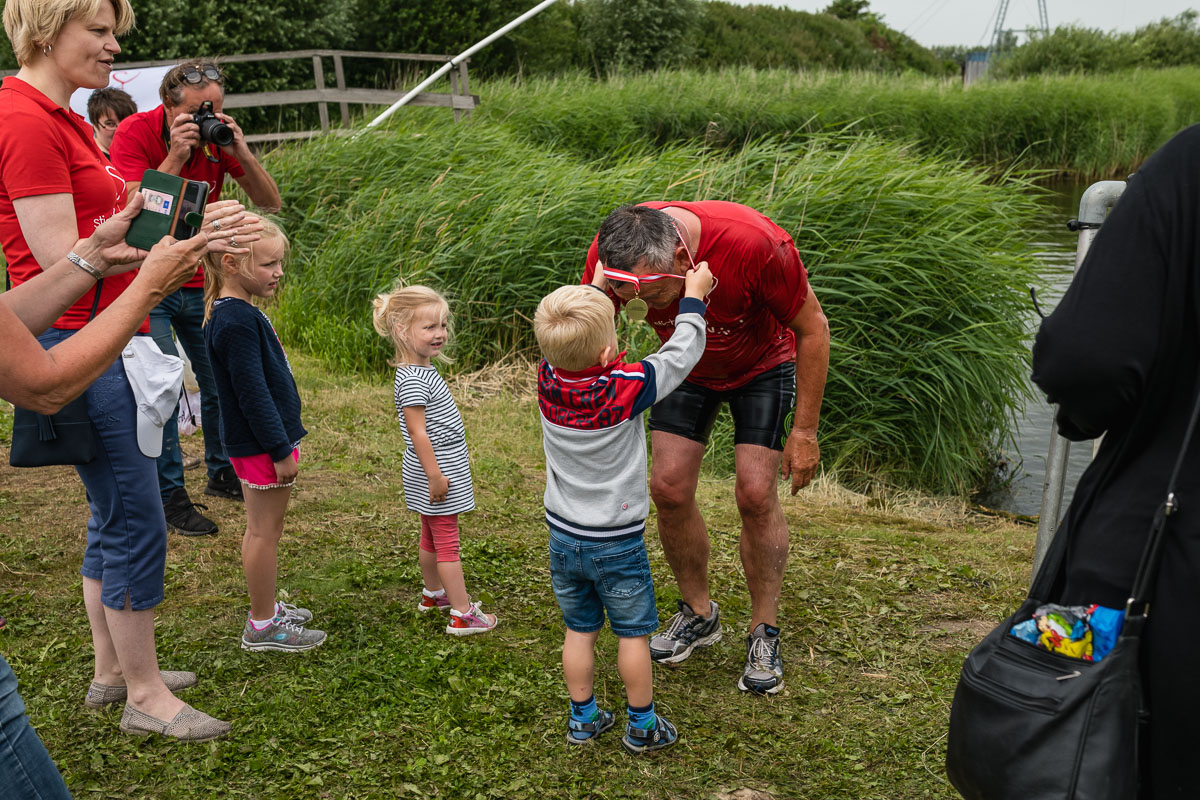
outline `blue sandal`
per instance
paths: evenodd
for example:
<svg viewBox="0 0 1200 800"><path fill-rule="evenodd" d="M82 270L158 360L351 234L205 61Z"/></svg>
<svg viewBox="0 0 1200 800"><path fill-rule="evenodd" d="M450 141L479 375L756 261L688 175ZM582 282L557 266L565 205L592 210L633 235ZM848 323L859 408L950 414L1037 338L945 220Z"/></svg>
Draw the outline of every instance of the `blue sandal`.
<svg viewBox="0 0 1200 800"><path fill-rule="evenodd" d="M598 715L596 719L591 722L585 722L569 717L567 739L569 744L585 744L591 742L597 737L614 726L615 722L614 713L603 709L597 709ZM587 734L583 736L575 736L575 732Z"/></svg>
<svg viewBox="0 0 1200 800"><path fill-rule="evenodd" d="M626 732L621 741L626 750L631 753L637 755L664 749L674 744L678 738L677 729L668 721L660 715L656 718L656 726L651 729L642 729L627 724Z"/></svg>

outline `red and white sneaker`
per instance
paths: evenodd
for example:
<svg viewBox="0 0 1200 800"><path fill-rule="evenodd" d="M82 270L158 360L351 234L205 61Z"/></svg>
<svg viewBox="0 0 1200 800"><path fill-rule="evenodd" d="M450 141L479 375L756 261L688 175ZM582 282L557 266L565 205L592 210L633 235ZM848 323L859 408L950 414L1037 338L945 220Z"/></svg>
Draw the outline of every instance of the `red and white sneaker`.
<svg viewBox="0 0 1200 800"><path fill-rule="evenodd" d="M486 614L482 611L478 602L472 602L467 612L461 613L451 607L446 633L452 635L461 636L487 632L495 628L499 622L495 615Z"/></svg>
<svg viewBox="0 0 1200 800"><path fill-rule="evenodd" d="M435 597L431 597L423 592L417 610L423 613L432 610L448 611L452 607L448 597L444 594Z"/></svg>

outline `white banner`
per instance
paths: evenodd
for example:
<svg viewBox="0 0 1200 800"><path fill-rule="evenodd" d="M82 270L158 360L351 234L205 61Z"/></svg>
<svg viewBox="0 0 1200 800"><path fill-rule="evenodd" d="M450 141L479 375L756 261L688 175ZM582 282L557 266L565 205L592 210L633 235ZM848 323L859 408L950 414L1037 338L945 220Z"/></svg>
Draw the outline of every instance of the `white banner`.
<svg viewBox="0 0 1200 800"><path fill-rule="evenodd" d="M164 66L125 70L116 69L111 73L109 86L123 90L131 95L140 113L147 111L160 105L159 88L163 78L172 66ZM93 90L84 87L72 94L69 107L87 119L87 102Z"/></svg>

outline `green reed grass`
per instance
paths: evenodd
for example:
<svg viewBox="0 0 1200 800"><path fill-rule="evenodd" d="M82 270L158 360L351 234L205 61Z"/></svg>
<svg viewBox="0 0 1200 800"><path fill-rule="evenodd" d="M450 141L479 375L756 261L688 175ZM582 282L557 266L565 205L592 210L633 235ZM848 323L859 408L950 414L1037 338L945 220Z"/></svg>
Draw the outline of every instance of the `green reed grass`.
<svg viewBox="0 0 1200 800"><path fill-rule="evenodd" d="M730 199L766 212L793 235L830 321L833 344L822 426L826 465L848 479L879 479L941 491L962 491L980 484L1025 387L1026 287L1037 279L1025 228L1037 210L1037 191L1025 177L997 180L982 171L879 139L833 135L755 141L734 150L683 144L612 155L599 163L547 148L500 124L453 125L428 114L408 115L388 131L349 140L330 138L273 153L270 166L284 192L285 215L295 245L287 285L274 315L283 334L337 369L383 372L388 349L370 328L370 298L398 280L434 285L450 296L457 323L457 368L474 368L513 353L536 354L529 320L539 299L557 285L578 280L587 246L607 211L624 202L654 199Z"/></svg>
<svg viewBox="0 0 1200 800"><path fill-rule="evenodd" d="M1200 68L1188 68L1137 71L1100 77L1046 76L1007 81L985 81L964 89L958 79L870 73L732 69L717 72L659 71L597 81L585 75L486 84L483 118L502 122L529 140L591 158L618 159L631 150L689 140L730 148L766 135L791 135L843 129L914 142L924 150L1003 171L1015 165L1083 177L1106 177L1126 174L1182 127L1200 121Z"/></svg>

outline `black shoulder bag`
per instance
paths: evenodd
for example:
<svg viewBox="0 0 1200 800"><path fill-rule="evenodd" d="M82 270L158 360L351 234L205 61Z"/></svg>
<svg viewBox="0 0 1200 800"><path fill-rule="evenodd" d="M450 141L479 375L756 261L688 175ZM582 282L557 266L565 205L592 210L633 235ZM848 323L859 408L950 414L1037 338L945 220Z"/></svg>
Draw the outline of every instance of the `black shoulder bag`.
<svg viewBox="0 0 1200 800"><path fill-rule="evenodd" d="M1168 484L1165 500L1155 514L1127 604L1122 631L1113 650L1098 663L1067 657L1017 639L1009 633L1014 625L1028 618L1045 602L1065 562L1066 534L1056 535L1023 606L975 647L964 662L952 705L947 752L947 775L966 800L1132 800L1137 796L1139 724L1148 719L1139 672L1138 651L1154 590L1167 526L1178 505L1174 490L1200 414L1198 397Z"/></svg>
<svg viewBox="0 0 1200 800"><path fill-rule="evenodd" d="M15 406L9 461L11 467L36 467L60 465L84 465L95 459L98 446L98 434L89 416L86 392L52 415L45 415ZM101 278L95 286L95 297L89 317L89 322L97 313L103 281Z"/></svg>

